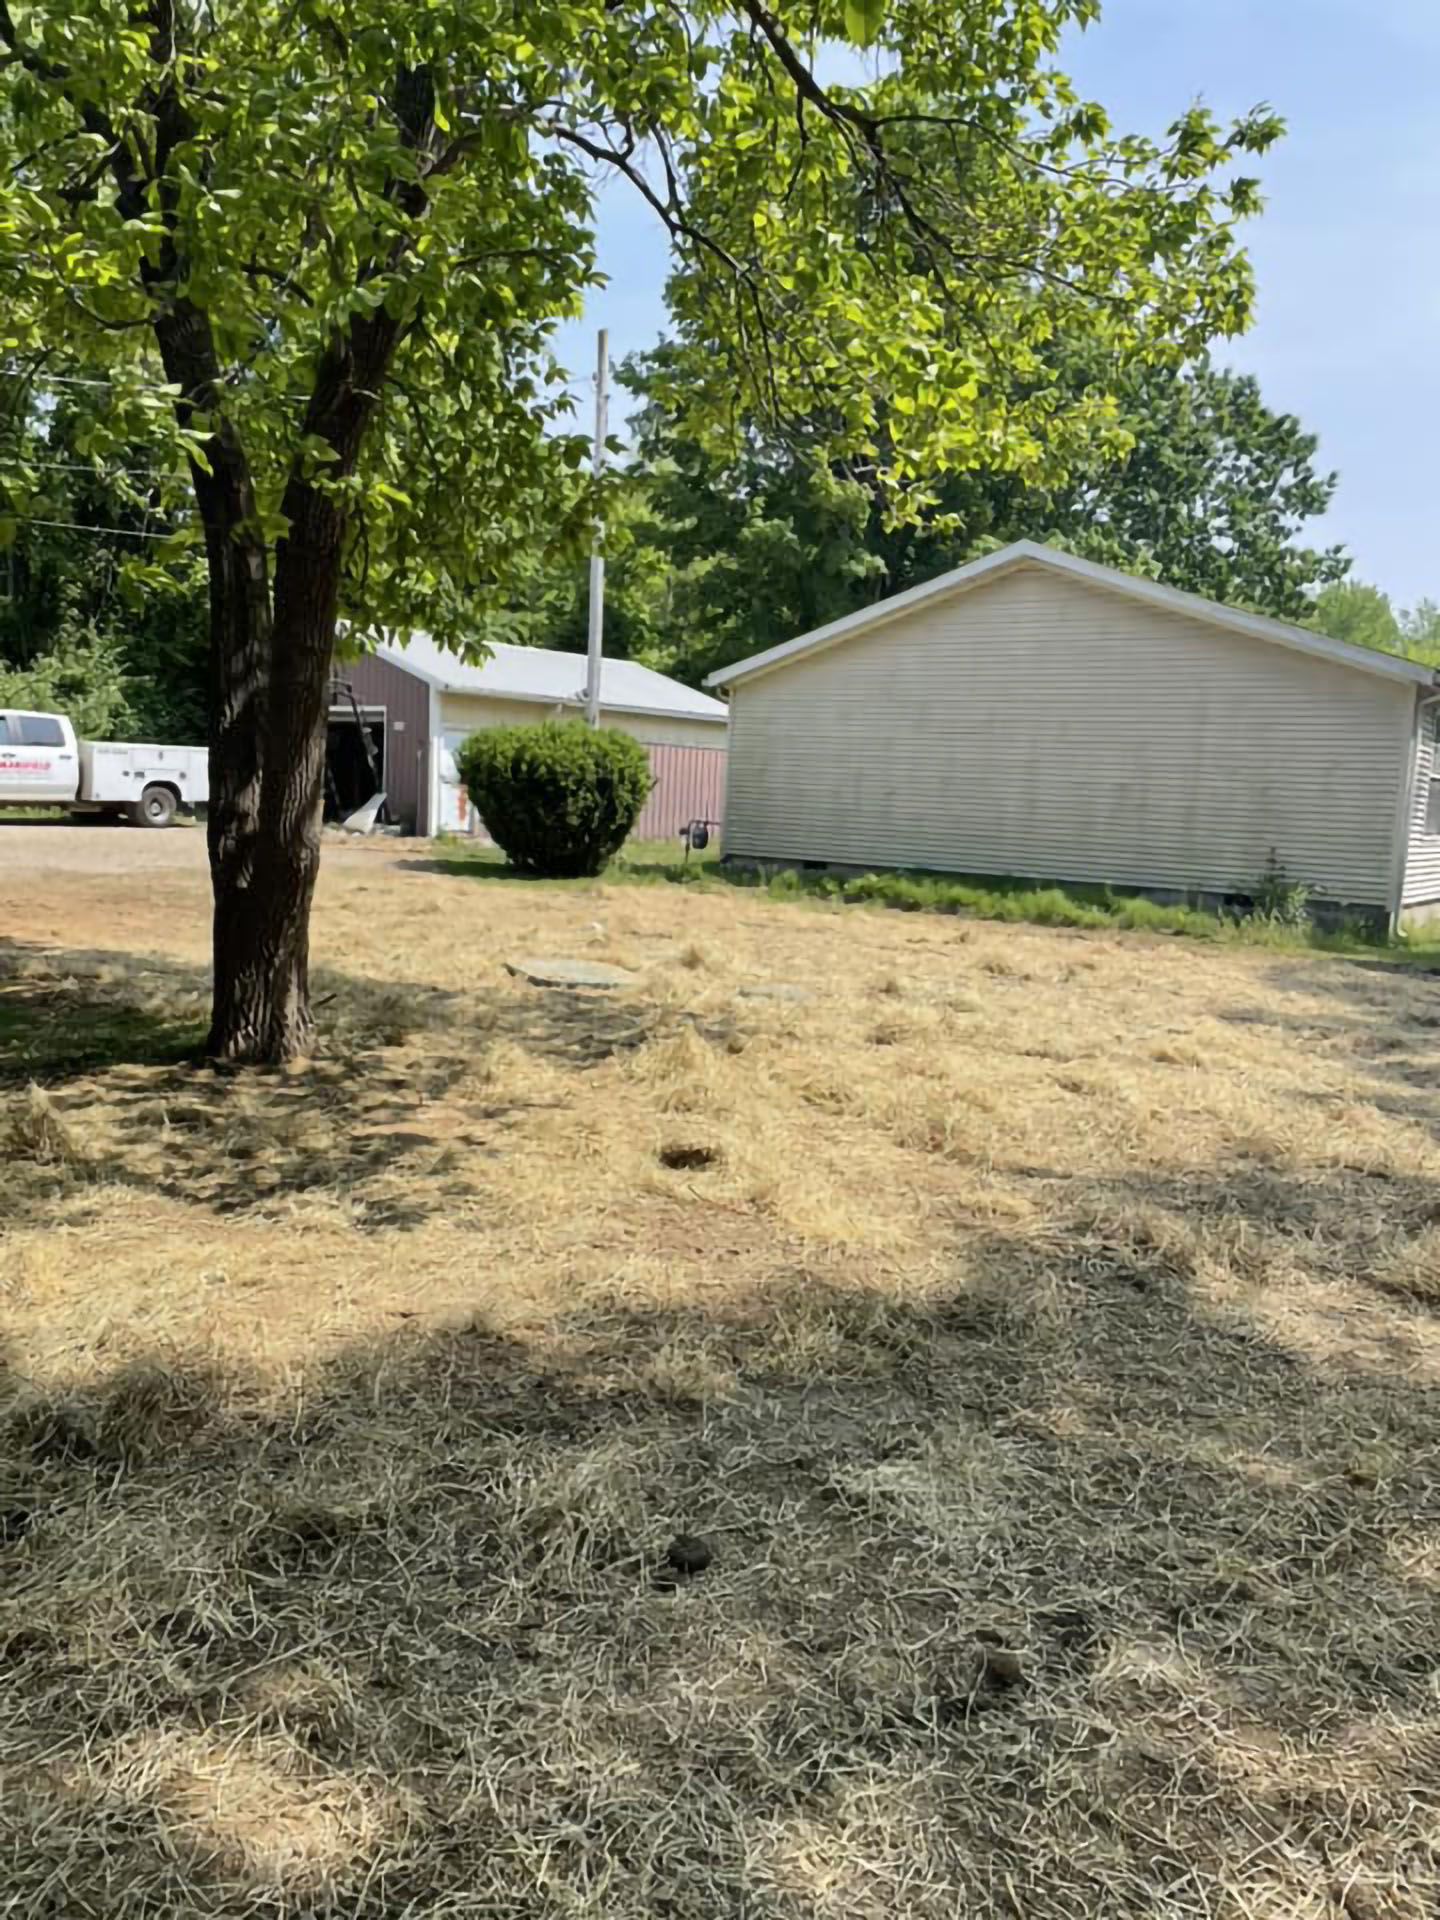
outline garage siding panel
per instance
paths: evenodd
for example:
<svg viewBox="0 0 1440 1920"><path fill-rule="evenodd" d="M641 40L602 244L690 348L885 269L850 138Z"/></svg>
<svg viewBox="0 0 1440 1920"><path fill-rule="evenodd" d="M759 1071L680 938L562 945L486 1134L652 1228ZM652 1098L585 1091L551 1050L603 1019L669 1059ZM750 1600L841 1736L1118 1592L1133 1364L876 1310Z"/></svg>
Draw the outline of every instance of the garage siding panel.
<svg viewBox="0 0 1440 1920"><path fill-rule="evenodd" d="M701 748L724 751L727 738L727 726L724 720L717 722L677 716L655 716L610 712L602 709L601 724L628 732L651 747Z"/></svg>
<svg viewBox="0 0 1440 1920"><path fill-rule="evenodd" d="M541 703L499 699L484 695L447 693L440 694L440 717L442 728L448 733L519 724L536 724L556 717L554 708Z"/></svg>
<svg viewBox="0 0 1440 1920"><path fill-rule="evenodd" d="M1396 876L1395 828L1408 767L1408 687L1024 568L737 685L732 694L725 852L728 857L945 871L1237 893L1252 888L1273 848L1289 876L1354 905L1389 906Z"/></svg>
<svg viewBox="0 0 1440 1920"><path fill-rule="evenodd" d="M677 836L693 821L718 824L723 817L726 761L724 748L651 745L648 750L654 787L632 833L636 840L658 840Z"/></svg>
<svg viewBox="0 0 1440 1920"><path fill-rule="evenodd" d="M540 702L465 693L442 694L442 715L445 728L473 728L579 718L578 710ZM629 733L649 745L723 748L726 741L726 723L679 717L641 715L602 709L601 725Z"/></svg>
<svg viewBox="0 0 1440 1920"><path fill-rule="evenodd" d="M1440 777L1440 715L1433 708L1422 716L1416 759L1416 777L1410 813L1406 872L1403 898L1405 905L1419 905L1440 901L1440 837L1427 829L1431 783Z"/></svg>

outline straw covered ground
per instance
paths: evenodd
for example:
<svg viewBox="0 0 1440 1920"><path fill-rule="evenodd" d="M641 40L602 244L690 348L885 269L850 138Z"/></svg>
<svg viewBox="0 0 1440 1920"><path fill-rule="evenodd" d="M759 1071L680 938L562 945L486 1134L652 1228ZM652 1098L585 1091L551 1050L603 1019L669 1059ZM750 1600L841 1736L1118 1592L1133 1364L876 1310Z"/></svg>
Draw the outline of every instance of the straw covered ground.
<svg viewBox="0 0 1440 1920"><path fill-rule="evenodd" d="M414 847L347 855L325 874L315 929L326 1051L286 1074L216 1073L183 1064L202 1022L206 909L200 864L128 875L120 833L110 871L0 872L0 1129L5 1136L0 1372L0 1914L140 1920L202 1916L563 1916L565 1920L867 1920L867 1916L1428 1920L1440 1897L1440 984L1372 962L778 903L750 894L656 886L550 889L433 868ZM502 961L535 951L607 959L639 972L635 990L595 997L525 986Z"/></svg>

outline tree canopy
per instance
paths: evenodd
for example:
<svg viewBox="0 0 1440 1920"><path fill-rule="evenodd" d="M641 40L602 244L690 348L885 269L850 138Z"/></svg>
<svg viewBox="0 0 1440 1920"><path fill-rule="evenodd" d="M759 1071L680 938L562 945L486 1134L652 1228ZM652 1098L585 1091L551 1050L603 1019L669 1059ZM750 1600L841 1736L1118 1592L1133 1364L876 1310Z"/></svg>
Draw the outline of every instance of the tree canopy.
<svg viewBox="0 0 1440 1920"><path fill-rule="evenodd" d="M1055 476L1115 428L1103 380L1077 392L1048 377L1042 349L1059 326L1082 330L1102 354L1171 353L1245 324L1251 279L1230 223L1255 205L1254 181L1224 170L1275 137L1274 117L1257 113L1227 130L1194 107L1160 144L1118 134L1048 63L1063 26L1095 17L1092 0L927 0L807 9L802 39L763 5L632 6L594 0L479 8L467 0L397 10L385 0L99 2L89 8L36 4L0 9L5 62L0 118L14 182L0 224L8 365L40 376L56 348L77 347L114 382L89 438L97 457L143 438L184 478L184 461L221 436L244 449L256 525L273 540L289 523L284 491L296 478L347 507L349 612L463 634L459 601L492 585L519 547L554 531L559 502L585 517L570 477L584 454L547 341L598 274L590 228L597 175L621 173L656 210L676 244L671 301L697 351L684 391L686 414L722 438L736 428L735 398L815 422L821 445L870 457L897 498L926 490L934 473L984 463ZM379 330L397 335L371 433L343 455L323 401L324 355L343 341L352 355ZM868 35L899 64L868 88L823 87L812 77L815 45ZM206 343L207 389L177 413L159 375L184 390L182 337ZM919 170L942 135L954 159L945 173ZM845 227L861 189L872 208L866 234ZM16 505L28 499L24 472L11 476Z"/></svg>

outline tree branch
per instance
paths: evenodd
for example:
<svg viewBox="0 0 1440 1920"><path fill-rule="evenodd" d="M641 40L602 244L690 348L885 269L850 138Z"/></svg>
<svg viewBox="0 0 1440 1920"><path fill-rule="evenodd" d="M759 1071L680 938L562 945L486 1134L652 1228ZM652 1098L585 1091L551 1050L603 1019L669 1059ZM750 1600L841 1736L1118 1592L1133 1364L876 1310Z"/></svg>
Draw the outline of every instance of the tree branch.
<svg viewBox="0 0 1440 1920"><path fill-rule="evenodd" d="M115 320L107 318L90 308L73 288L66 288L65 299L90 322L105 331L122 332L148 329L152 325L148 316L127 320Z"/></svg>
<svg viewBox="0 0 1440 1920"><path fill-rule="evenodd" d="M888 164L879 135L879 120L834 95L820 83L787 36L778 19L760 0L741 0L742 7L755 29L766 41L794 86L800 99L812 105L851 139L857 134L876 162L883 167Z"/></svg>
<svg viewBox="0 0 1440 1920"><path fill-rule="evenodd" d="M290 272L259 261L252 255L251 259L243 265L242 271L251 278L264 280L289 292L307 307L313 307L313 300L307 291L295 280Z"/></svg>
<svg viewBox="0 0 1440 1920"><path fill-rule="evenodd" d="M612 167L632 184L659 217L673 238L687 240L711 253L738 278L751 280L750 272L721 242L686 218L678 202L661 197L631 159L636 146L633 131L627 127L628 143L626 149L619 150L592 139L564 123L543 122L541 130L564 143L574 146L594 160Z"/></svg>

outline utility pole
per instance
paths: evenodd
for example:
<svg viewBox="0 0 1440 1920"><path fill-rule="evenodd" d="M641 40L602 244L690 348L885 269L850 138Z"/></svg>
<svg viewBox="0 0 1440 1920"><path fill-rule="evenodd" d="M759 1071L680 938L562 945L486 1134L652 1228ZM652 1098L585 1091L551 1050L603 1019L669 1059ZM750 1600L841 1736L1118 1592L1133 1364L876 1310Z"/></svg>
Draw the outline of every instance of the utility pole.
<svg viewBox="0 0 1440 1920"><path fill-rule="evenodd" d="M601 668L603 648L604 586L603 524L597 520L595 539L590 560L585 708L586 723L592 727L599 726ZM604 471L608 405L608 332L603 328L598 331L593 466L597 480Z"/></svg>

